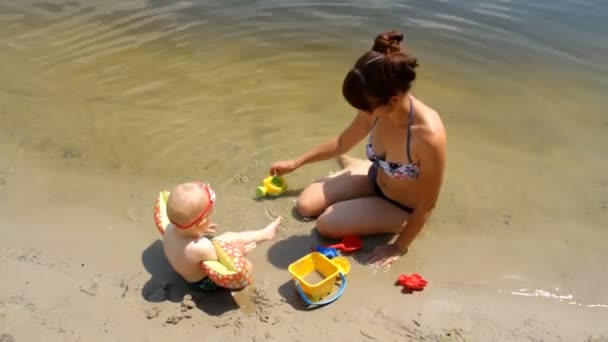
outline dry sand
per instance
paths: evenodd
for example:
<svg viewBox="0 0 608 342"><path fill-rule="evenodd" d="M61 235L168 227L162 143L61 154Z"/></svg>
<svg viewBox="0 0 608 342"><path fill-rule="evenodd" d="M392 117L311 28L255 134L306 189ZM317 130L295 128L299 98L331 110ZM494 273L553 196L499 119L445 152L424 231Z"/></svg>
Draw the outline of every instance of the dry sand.
<svg viewBox="0 0 608 342"><path fill-rule="evenodd" d="M425 265L407 262L414 259L416 251L389 270L374 269L357 263L380 239L367 240L364 251L350 258L353 266L345 293L337 302L325 307L314 309L305 308L297 296L287 269L288 264L306 253L317 240L313 230L315 222L301 222L289 216L275 242L262 244L250 254L256 267L255 284L234 296L228 291L192 296L168 265L152 220L152 204L159 185L140 178L119 180L101 172L76 172L78 160L67 158L54 166L43 164L38 156L22 152L0 154L0 208L2 236L0 243L0 342L31 341L308 341L318 338L328 341L347 339L353 341L608 341L607 309L574 306L533 298L518 297L499 293L491 286L435 279L436 274L425 274ZM398 273L420 272L429 278L429 284L423 292L407 294L393 284ZM418 248L425 248L425 236L417 240ZM229 218L220 212L219 223Z"/></svg>

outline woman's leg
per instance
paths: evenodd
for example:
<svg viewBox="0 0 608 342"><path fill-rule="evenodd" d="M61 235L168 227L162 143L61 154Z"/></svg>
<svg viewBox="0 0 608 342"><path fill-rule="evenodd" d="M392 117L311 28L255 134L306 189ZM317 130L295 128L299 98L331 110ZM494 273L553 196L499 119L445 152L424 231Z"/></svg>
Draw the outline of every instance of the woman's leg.
<svg viewBox="0 0 608 342"><path fill-rule="evenodd" d="M336 203L327 208L323 214L317 220L317 229L322 236L333 238L340 238L351 235L359 236L380 234L385 233L398 233L402 230L410 215L408 212L384 199L379 197L364 197L347 200Z"/></svg>
<svg viewBox="0 0 608 342"><path fill-rule="evenodd" d="M366 160L352 158L345 156L340 156L337 161L345 168L341 171L330 176L318 180L309 185L300 195L296 204L299 214L305 217L312 217L320 215L331 205L343 201L355 198L369 196L373 195L373 187L367 175L371 163Z"/></svg>

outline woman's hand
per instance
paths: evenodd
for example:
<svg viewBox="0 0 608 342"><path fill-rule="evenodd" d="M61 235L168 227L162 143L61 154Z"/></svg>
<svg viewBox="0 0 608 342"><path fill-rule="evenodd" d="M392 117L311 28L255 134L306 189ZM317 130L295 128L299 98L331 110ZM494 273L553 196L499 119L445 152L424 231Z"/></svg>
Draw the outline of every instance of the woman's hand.
<svg viewBox="0 0 608 342"><path fill-rule="evenodd" d="M279 161L272 164L270 168L270 174L280 176L295 171L298 167L296 162L292 160L287 160L289 161Z"/></svg>
<svg viewBox="0 0 608 342"><path fill-rule="evenodd" d="M404 253L400 251L398 247L394 244L388 244L386 245L380 245L376 247L369 257L367 261L370 264L379 264L382 266L386 266L390 265L399 259L400 256L404 254Z"/></svg>

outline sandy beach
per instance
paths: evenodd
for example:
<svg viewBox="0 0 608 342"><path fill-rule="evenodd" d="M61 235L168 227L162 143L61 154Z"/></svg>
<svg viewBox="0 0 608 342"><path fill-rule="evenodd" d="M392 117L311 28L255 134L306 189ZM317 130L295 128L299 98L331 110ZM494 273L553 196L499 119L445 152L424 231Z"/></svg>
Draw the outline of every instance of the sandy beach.
<svg viewBox="0 0 608 342"><path fill-rule="evenodd" d="M153 226L152 207L157 185L134 179L113 180L111 185L100 174L84 174L71 171L78 162L73 159L63 159L62 164L41 174L37 156L23 151L10 157L3 153L0 213L3 219L0 261L3 284L0 299L0 338L1 342L18 341L161 341L168 340L243 341L303 341L321 337L328 340L385 341L607 341L606 309L565 304L550 298L530 298L501 293L489 283L469 283L465 280L442 281L423 255L416 252L430 247L432 237L426 235L420 238L412 254L389 270L374 269L356 262L379 240L367 239L364 251L349 257L353 266L344 295L336 303L316 309L306 308L296 293L287 268L288 264L306 253L310 246L320 242L313 230L314 222L302 222L289 216L276 241L260 245L250 255L257 269L254 285L234 295L227 291L190 296L183 281L172 271L163 254L161 242ZM422 272L430 283L423 292L406 294L394 284L398 273ZM435 260L445 262L449 256L439 252ZM515 287L519 279L509 279Z"/></svg>

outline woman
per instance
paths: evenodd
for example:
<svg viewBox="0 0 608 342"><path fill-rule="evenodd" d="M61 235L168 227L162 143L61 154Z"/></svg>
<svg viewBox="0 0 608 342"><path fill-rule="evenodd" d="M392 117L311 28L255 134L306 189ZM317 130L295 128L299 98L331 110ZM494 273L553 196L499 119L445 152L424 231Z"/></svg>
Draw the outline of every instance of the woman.
<svg viewBox="0 0 608 342"><path fill-rule="evenodd" d="M404 35L392 30L377 36L371 50L361 56L346 76L343 83L343 95L350 105L359 110L357 116L340 135L314 148L295 160L275 162L270 169L271 174L282 175L293 171L306 164L338 157L344 169L330 177L313 182L301 194L297 202L297 208L302 216L318 216L317 228L321 235L333 238L339 238L350 235L369 235L385 233L399 233L398 237L390 244L377 246L370 256L368 262L389 265L405 253L426 222L436 203L442 183L446 156L446 136L444 127L439 114L411 94L410 88L416 77L417 60L399 48ZM352 159L343 155L369 134L366 151L369 161Z"/></svg>

